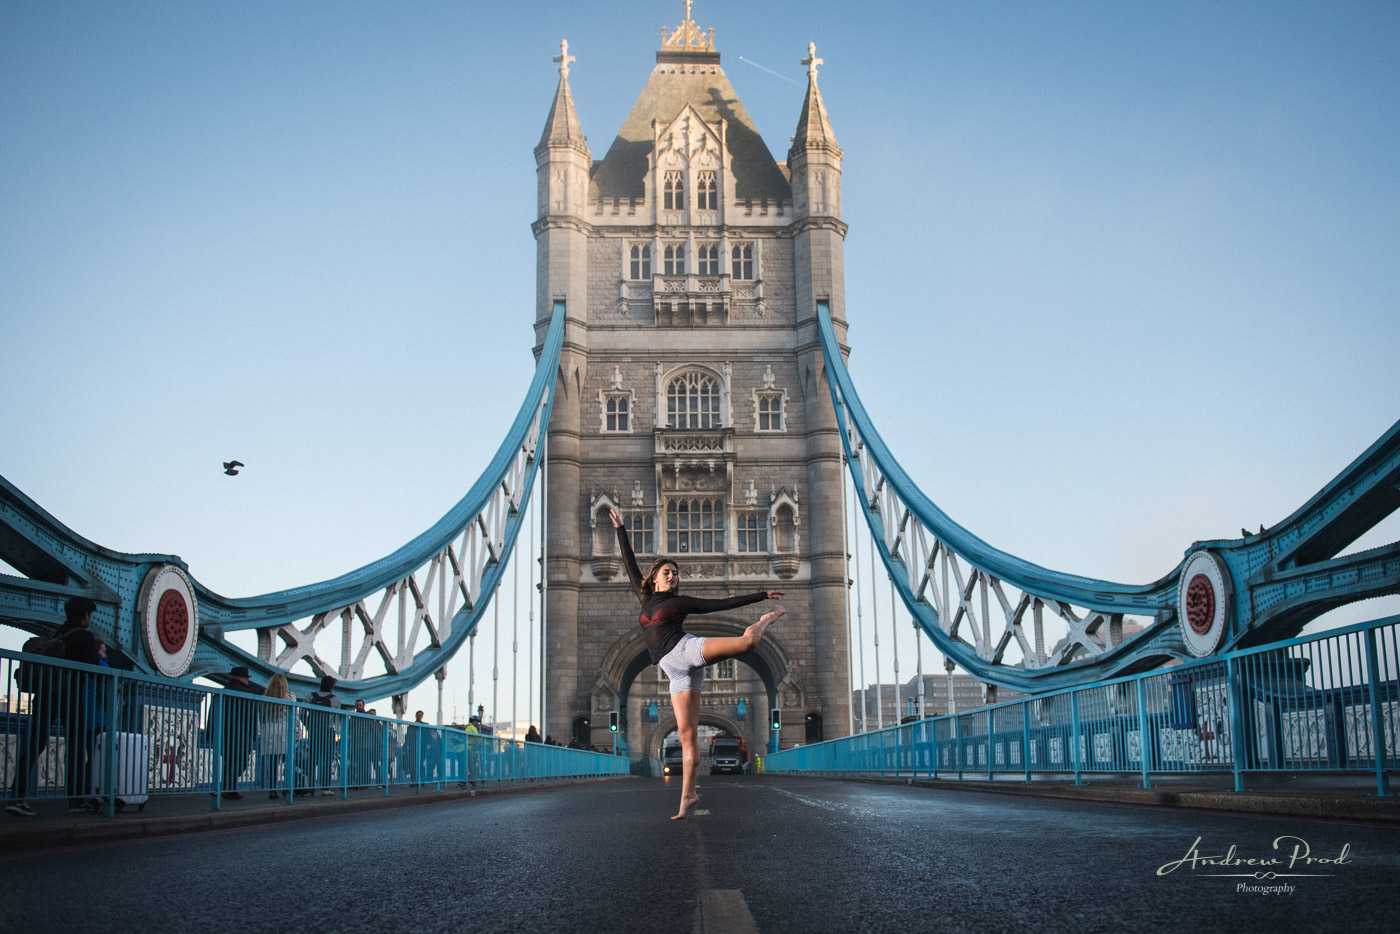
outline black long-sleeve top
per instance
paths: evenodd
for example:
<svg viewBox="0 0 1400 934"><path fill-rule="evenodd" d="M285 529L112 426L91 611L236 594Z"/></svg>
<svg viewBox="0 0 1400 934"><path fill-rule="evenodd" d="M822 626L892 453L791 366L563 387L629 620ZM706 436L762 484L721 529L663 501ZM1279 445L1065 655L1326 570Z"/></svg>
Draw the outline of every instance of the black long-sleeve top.
<svg viewBox="0 0 1400 934"><path fill-rule="evenodd" d="M640 623L652 663L657 663L678 644L685 633L683 626L686 616L691 613L704 613L732 609L759 602L767 598L767 591L721 599L708 599L679 594L673 590L644 595L642 591L643 576L638 567L625 527L616 527L620 550L634 592L641 602Z"/></svg>

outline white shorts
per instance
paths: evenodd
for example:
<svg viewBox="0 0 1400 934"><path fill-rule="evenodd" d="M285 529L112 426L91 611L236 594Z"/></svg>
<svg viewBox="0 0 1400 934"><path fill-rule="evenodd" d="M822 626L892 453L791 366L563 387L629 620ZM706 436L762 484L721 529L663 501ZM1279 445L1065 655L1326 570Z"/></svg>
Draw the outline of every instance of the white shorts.
<svg viewBox="0 0 1400 934"><path fill-rule="evenodd" d="M658 662L658 667L670 678L670 694L691 690L699 690L703 685L706 663L703 653L704 638L685 633L679 643Z"/></svg>

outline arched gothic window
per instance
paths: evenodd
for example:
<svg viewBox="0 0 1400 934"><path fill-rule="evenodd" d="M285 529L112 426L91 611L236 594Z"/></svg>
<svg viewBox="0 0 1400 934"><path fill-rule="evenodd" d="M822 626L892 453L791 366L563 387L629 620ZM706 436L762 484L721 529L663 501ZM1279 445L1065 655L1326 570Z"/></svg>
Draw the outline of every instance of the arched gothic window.
<svg viewBox="0 0 1400 934"><path fill-rule="evenodd" d="M666 245L663 253L665 275L685 275L685 245L679 243Z"/></svg>
<svg viewBox="0 0 1400 934"><path fill-rule="evenodd" d="M684 210L683 174L679 171L667 171L664 176L663 193L663 207L667 210Z"/></svg>
<svg viewBox="0 0 1400 934"><path fill-rule="evenodd" d="M706 170L698 173L696 191L697 209L702 210L716 210L718 206L718 199L716 173L712 170Z"/></svg>
<svg viewBox="0 0 1400 934"><path fill-rule="evenodd" d="M674 429L689 429L710 430L722 428L721 396L719 383L714 377L701 372L692 371L679 374L671 380L667 387L667 427Z"/></svg>
<svg viewBox="0 0 1400 934"><path fill-rule="evenodd" d="M724 551L724 505L722 499L677 497L669 500L666 505L667 531L667 547L670 554L697 553L720 553Z"/></svg>

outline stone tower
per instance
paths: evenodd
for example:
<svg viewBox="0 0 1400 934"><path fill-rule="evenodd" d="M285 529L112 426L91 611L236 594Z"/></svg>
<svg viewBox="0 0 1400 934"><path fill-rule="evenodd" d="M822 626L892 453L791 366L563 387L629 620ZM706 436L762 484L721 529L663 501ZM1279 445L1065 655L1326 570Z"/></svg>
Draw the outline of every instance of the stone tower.
<svg viewBox="0 0 1400 934"><path fill-rule="evenodd" d="M572 734L609 749L608 712L621 710L623 738L635 756L653 754L674 724L664 683L649 662L637 623L638 605L623 573L607 511L612 506L623 516L643 570L658 555L678 560L684 592L714 597L773 589L784 591L789 616L770 628L759 650L733 664L712 667L702 699L701 723L746 736L753 750L772 748L769 706L782 709L781 746L845 734L850 698L841 508L843 482L839 439L824 376L815 318L816 301L827 299L840 336L845 332L840 152L818 88L815 49L808 45L808 85L786 164L775 161L722 70L713 35L696 28L688 8L685 23L664 33L655 67L605 157L594 163L570 93L568 43L560 44L558 88L537 149L537 341L542 341L555 299L567 302L567 327L546 454L546 731L563 741ZM732 613L690 617L687 629L701 636L738 634L763 611L755 605Z"/></svg>

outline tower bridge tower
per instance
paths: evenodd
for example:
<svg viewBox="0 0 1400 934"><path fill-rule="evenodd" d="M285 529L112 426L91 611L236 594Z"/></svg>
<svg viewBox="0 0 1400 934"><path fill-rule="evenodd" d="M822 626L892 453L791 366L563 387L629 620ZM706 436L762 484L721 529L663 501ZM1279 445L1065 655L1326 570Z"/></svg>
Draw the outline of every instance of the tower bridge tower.
<svg viewBox="0 0 1400 934"><path fill-rule="evenodd" d="M840 150L818 88L815 48L807 48L808 82L786 163L775 161L724 73L712 33L696 28L687 8L685 23L664 33L653 71L607 153L595 163L580 125L567 78L574 58L561 43L558 87L537 149L537 339L542 341L554 300L567 302L567 330L546 449L546 732L609 746L608 711L619 709L633 754L655 754L663 731L674 724L665 687L648 660L637 622L638 607L620 563L608 508L621 513L643 568L658 555L678 560L684 592L711 597L781 589L790 615L769 629L761 648L735 665L712 667L702 702L702 723L744 732L754 750L769 748L768 707L782 709L782 746L845 734L850 700L840 444L826 384L815 319L817 300L828 300L841 337L845 332ZM735 612L691 617L687 627L700 636L738 634L763 611L755 605Z"/></svg>

